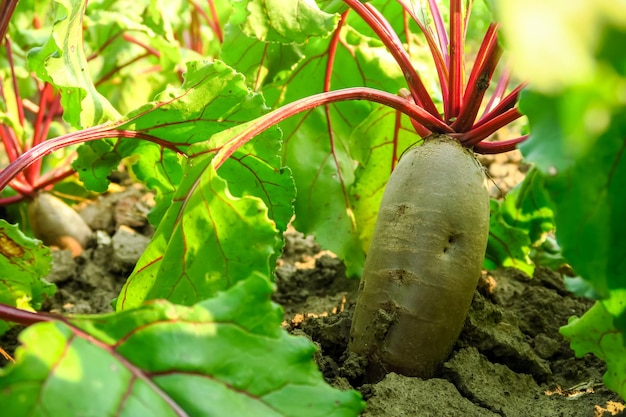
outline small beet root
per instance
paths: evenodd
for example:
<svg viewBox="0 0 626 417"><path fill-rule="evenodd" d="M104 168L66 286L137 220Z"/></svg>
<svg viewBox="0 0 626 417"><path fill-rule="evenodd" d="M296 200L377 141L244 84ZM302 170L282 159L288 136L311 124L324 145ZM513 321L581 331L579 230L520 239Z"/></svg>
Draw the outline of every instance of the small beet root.
<svg viewBox="0 0 626 417"><path fill-rule="evenodd" d="M86 245L92 233L92 231L79 214L71 207L61 200L48 193L41 193L28 203L28 214L35 237L43 241L44 244L70 250L73 256L78 256Z"/></svg>

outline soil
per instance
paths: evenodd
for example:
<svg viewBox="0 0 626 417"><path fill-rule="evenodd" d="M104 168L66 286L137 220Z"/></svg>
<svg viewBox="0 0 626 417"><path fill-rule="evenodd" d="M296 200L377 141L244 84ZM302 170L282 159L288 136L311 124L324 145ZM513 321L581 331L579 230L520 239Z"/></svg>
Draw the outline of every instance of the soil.
<svg viewBox="0 0 626 417"><path fill-rule="evenodd" d="M286 254L277 271L278 290L274 297L285 309L284 327L293 334L306 335L320 348L316 360L324 376L329 383L341 389L352 388L359 390L368 403L363 417L456 416L532 416L553 417L626 416L623 400L603 386L602 379L605 369L604 363L591 355L578 359L558 331L572 316L580 316L592 305L592 301L574 296L564 289L560 274L538 266L532 278L515 269L501 269L483 272L461 335L451 355L435 378L425 380L390 373L381 381L373 384L363 383L366 361L348 353L347 346L358 281L346 278L343 263L328 253L320 252L312 239L290 233Z"/></svg>
<svg viewBox="0 0 626 417"><path fill-rule="evenodd" d="M292 334L308 337L318 346L316 360L326 380L340 389L358 389L368 404L362 417L447 416L526 416L565 417L626 416L624 402L601 384L605 368L603 362L590 355L577 359L558 330L573 315L580 316L592 305L591 301L574 296L565 290L560 274L544 268L537 268L533 278L513 269L500 269L483 273L462 333L452 353L435 378L424 380L390 373L380 382L364 383L365 362L346 351L358 280L346 278L344 264L332 254L322 250L313 240L292 230L287 233L284 255L279 259L276 275L277 290L273 299L284 307L283 327ZM81 215L96 232L85 250L75 258L69 250L53 251L54 268L48 278L58 286L57 294L44 305L44 310L65 313L96 313L113 311L111 304L149 240L152 231L145 218L150 202L150 195L137 186L126 186L105 195L83 208ZM512 153L499 159L482 159L492 178L491 194L497 198L523 177L519 155ZM10 353L14 353L19 326L0 337L0 346ZM0 366L7 362L0 355Z"/></svg>

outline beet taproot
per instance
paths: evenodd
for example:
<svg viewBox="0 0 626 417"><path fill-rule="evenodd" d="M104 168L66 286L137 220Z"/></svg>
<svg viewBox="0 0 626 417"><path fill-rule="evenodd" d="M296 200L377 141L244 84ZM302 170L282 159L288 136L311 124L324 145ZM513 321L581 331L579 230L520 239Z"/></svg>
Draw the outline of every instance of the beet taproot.
<svg viewBox="0 0 626 417"><path fill-rule="evenodd" d="M384 192L370 247L367 255L352 323L349 347L351 351L368 357L368 381L380 380L388 371L425 378L432 377L448 356L460 334L481 272L489 231L489 198L484 171L472 152L450 137L443 135L432 135L424 140L423 144L409 149L405 153L392 173Z"/></svg>

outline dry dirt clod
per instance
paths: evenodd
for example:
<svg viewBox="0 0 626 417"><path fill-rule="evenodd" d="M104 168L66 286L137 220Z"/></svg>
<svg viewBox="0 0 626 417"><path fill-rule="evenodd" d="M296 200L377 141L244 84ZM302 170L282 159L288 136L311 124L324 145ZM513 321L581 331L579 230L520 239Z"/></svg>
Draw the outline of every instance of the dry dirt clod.
<svg viewBox="0 0 626 417"><path fill-rule="evenodd" d="M450 417L495 417L499 415L475 404L463 397L452 383L446 380L436 378L424 380L402 376L391 372L380 382L370 387L371 391L368 406L362 416L367 417Z"/></svg>

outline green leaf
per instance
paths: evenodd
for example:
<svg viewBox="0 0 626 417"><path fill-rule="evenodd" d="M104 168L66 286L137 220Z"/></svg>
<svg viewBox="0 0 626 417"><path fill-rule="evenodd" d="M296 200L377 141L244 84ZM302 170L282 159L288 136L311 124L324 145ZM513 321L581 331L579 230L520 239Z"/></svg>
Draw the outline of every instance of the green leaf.
<svg viewBox="0 0 626 417"><path fill-rule="evenodd" d="M87 189L97 192L104 192L107 190L109 183L108 177L112 171L118 167L124 155L117 151L115 141L111 140L98 140L81 145L77 150L77 157L72 163L72 167L77 171L79 178L84 184Z"/></svg>
<svg viewBox="0 0 626 417"><path fill-rule="evenodd" d="M622 218L626 208L626 160L623 153L626 148L626 108L622 94L626 81L623 75L626 61L623 55L607 53L623 37L617 34L626 32L626 23L610 18L620 14L608 9L603 11L604 18L585 28L595 34L612 34L603 38L592 48L583 42L581 51L574 58L593 62L592 66L577 68L549 89L540 82L536 84L543 92L530 90L521 96L520 108L529 118L530 138L520 147L525 156L546 174L545 186L553 205L556 228L556 236L564 257L568 260L576 274L586 281L587 286L575 281L577 289L602 300L579 321L563 329L577 352L591 351L607 361L606 384L624 397L626 374L623 359L626 355L624 336L626 332L626 266L624 262L626 225ZM571 45L543 41L569 49ZM559 24L574 27L571 20ZM599 12L594 2L593 13Z"/></svg>
<svg viewBox="0 0 626 417"><path fill-rule="evenodd" d="M229 23L225 26L224 35L224 41L221 48L220 58L244 75L247 83L253 90L258 91L266 84L279 83L285 79L303 57L300 48L296 45L276 43L265 43L253 37L247 36L243 30L237 25Z"/></svg>
<svg viewBox="0 0 626 417"><path fill-rule="evenodd" d="M554 223L553 212L549 198L544 186L544 176L540 171L533 167L526 175L523 181L507 193L503 201L491 200L490 232L486 254L486 267L491 268L499 266L515 267L532 276L535 265L542 265L551 267L555 269L565 263L560 253L559 245L550 245L548 233L554 231Z"/></svg>
<svg viewBox="0 0 626 417"><path fill-rule="evenodd" d="M152 139L170 145L170 150L147 140L127 139L91 142L78 149L79 157L73 165L88 188L103 191L108 184L108 175L119 163L122 158L132 156L132 168L138 179L156 192L157 207L149 214L152 224L157 225L169 206L172 196L182 177L182 157L179 153L186 152L189 146L195 143L206 141L216 150L224 144L215 139L209 140L214 134L260 116L266 111L262 96L249 92L241 75L220 61L195 61L187 63L184 83L179 87L170 87L158 95L155 100L135 110L116 123L116 129L136 132L140 138ZM281 167L280 159L274 158L276 170Z"/></svg>
<svg viewBox="0 0 626 417"><path fill-rule="evenodd" d="M314 345L304 338L291 336L281 329L282 310L270 301L271 289L266 278L254 274L228 290L192 307L183 307L159 301L120 313L98 316L76 316L64 322L53 321L32 325L20 335L21 346L16 353L16 363L0 371L0 402L6 415L17 416L105 415L128 416L206 416L217 415L278 417L357 416L363 408L363 402L355 391L341 392L327 385L313 360Z"/></svg>
<svg viewBox="0 0 626 417"><path fill-rule="evenodd" d="M545 186L553 203L558 241L562 248L564 257L568 259L577 274L590 281L601 296L608 297L610 290L625 287L622 277L626 275L626 266L623 261L626 245L623 237L626 233L626 225L621 219L621 213L626 212L626 197L623 192L626 186L626 161L622 157L625 146L626 124L623 120L626 113L626 106L618 105L611 107L611 103L619 103L618 93L612 85L598 82L583 88L573 88L558 96L547 96L536 93L525 94L521 105L530 120L531 136L522 148L529 161L534 162L546 173ZM597 127L592 117L604 118L602 131L594 131ZM596 112L603 108L600 117Z"/></svg>
<svg viewBox="0 0 626 417"><path fill-rule="evenodd" d="M254 272L259 272L264 276L271 276L277 253L283 242L275 240L280 236L278 226L283 230L291 216L291 207L280 206L293 198L293 184L288 171L275 171L267 162L253 153L247 153L248 147L233 155L224 167L225 175L233 180L233 186L242 196L232 195L227 181L216 172L213 165L214 154L207 152L212 144L199 144L190 150L192 154L183 167L183 180L177 189L170 206L155 233L154 237L125 285L117 302L117 309L127 309L138 305L146 299L164 298L177 303L189 305L230 287L238 281ZM266 200L247 194L254 188L266 195ZM267 207L271 207L276 220L270 219ZM274 145L278 149L278 140L270 135Z"/></svg>
<svg viewBox="0 0 626 417"><path fill-rule="evenodd" d="M529 258L531 242L527 230L511 226L504 218L502 214L502 202L491 198L490 203L490 209L491 213L490 217L489 234L486 252L485 266L488 270L498 266L513 267L526 273L527 275L532 276L534 269L534 265Z"/></svg>
<svg viewBox="0 0 626 417"><path fill-rule="evenodd" d="M42 47L35 48L29 52L29 66L37 75L40 79L50 82L60 90L64 118L71 125L77 128L94 126L105 121L118 118L119 114L102 95L98 93L92 81L83 47L83 36L82 20L87 0L54 0L57 4L56 19L50 36L47 41Z"/></svg>
<svg viewBox="0 0 626 417"><path fill-rule="evenodd" d="M164 14L168 8L162 1L146 0L91 3L84 20L86 48L90 56L89 65L91 75L100 92L122 113L126 113L152 100L157 93L165 88L168 83L177 83L179 79L178 66L183 64L181 48L166 20L151 12L153 7L162 7ZM153 71L158 64L160 71Z"/></svg>
<svg viewBox="0 0 626 417"><path fill-rule="evenodd" d="M298 192L295 205L296 215L294 226L305 234L313 233L320 244L333 252L345 261L348 275L359 275L364 261L364 254L360 238L360 228L354 217L354 209L350 194L356 167L352 149L351 136L355 128L367 118L378 106L362 100L321 107L283 121L280 126L284 133L284 162L292 170ZM330 89L358 86L368 86L389 91L398 91L403 85L402 74L389 54L379 41L368 38L347 27L342 32L334 59L335 69L341 67L341 71L332 71ZM329 39L310 38L302 52L305 57L284 81L264 88L263 93L267 101L274 107L323 91L329 56Z"/></svg>
<svg viewBox="0 0 626 417"><path fill-rule="evenodd" d="M2 274L0 281L0 303L26 310L34 311L40 308L43 301L55 293L56 287L43 279L51 270L51 259L50 250L39 241L25 236L16 225L10 225L4 219L0 219L0 270ZM9 327L8 323L0 320L0 334L4 333Z"/></svg>
<svg viewBox="0 0 626 417"><path fill-rule="evenodd" d="M356 172L356 180L351 189L351 198L354 214L360 233L363 252L367 253L376 221L382 196L389 177L395 164L400 158L403 151L421 139L413 130L409 120L406 116L399 117L399 112L385 106L378 106L353 132L351 138L352 155L359 163L359 167Z"/></svg>
<svg viewBox="0 0 626 417"><path fill-rule="evenodd" d="M511 226L527 231L531 243L535 244L544 240L545 233L554 230L553 211L550 204L549 197L545 189L544 184L545 180L544 176L540 171L533 167L526 175L522 182L508 192L501 206L501 213L505 221Z"/></svg>
<svg viewBox="0 0 626 417"><path fill-rule="evenodd" d="M621 304L623 309L626 299L626 293L622 292L606 302L597 302L582 318L571 318L568 325L561 327L560 332L570 341L570 345L578 358L590 352L606 362L608 370L604 375L603 381L606 387L618 393L622 398L626 398L626 375L624 371L626 367L626 355L624 355L624 332L617 329L613 323L613 316L606 307L609 304L616 302Z"/></svg>
<svg viewBox="0 0 626 417"><path fill-rule="evenodd" d="M240 25L247 35L268 42L293 43L302 43L312 36L325 36L333 29L337 22L339 16L321 11L314 1L296 0L287 2L280 0L249 0L234 3L236 9L231 19L231 23Z"/></svg>

